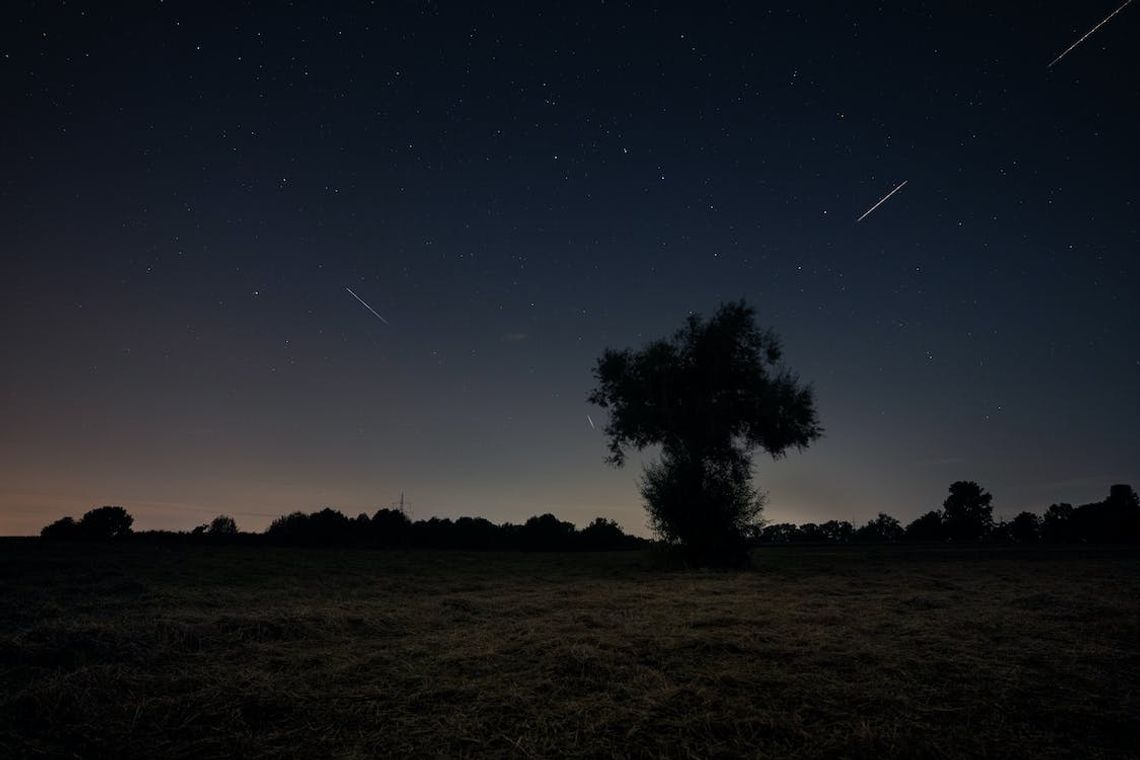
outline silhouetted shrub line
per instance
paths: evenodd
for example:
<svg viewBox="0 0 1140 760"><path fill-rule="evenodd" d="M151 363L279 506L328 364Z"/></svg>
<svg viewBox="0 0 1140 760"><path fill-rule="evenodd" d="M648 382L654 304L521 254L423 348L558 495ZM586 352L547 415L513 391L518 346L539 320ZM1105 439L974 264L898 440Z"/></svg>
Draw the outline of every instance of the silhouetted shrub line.
<svg viewBox="0 0 1140 760"><path fill-rule="evenodd" d="M383 548L420 548L483 551L607 551L639 548L649 543L644 539L626 534L615 521L599 517L581 530L571 523L558 520L552 513L531 517L522 525L508 523L496 524L484 518L462 517L455 520L434 517L413 522L399 509L381 509L371 516L362 513L353 519L330 507L312 513L295 512L279 517L261 534L241 533L232 517L221 515L208 524L199 526L190 531L149 531L133 533L130 528L133 518L120 506L92 509L78 522L69 516L57 521L41 530L42 539L57 541L118 541L127 540L160 543L190 542L306 546L359 546Z"/></svg>
<svg viewBox="0 0 1140 760"><path fill-rule="evenodd" d="M78 522L70 517L65 517L43 528L40 537L51 540L96 541L118 540L130 536L133 518L122 506L104 506L89 510Z"/></svg>
<svg viewBox="0 0 1140 760"><path fill-rule="evenodd" d="M190 531L132 531L133 518L122 506L105 506L88 511L78 521L67 516L41 529L41 538L52 541L100 542L201 543L249 545L329 546L484 551L606 551L644 548L654 544L665 547L669 542L655 542L625 533L615 521L599 517L581 530L549 513L529 518L524 524L497 524L480 517L440 518L412 521L399 509L385 509L351 518L330 507L311 513L295 512L276 518L264 533L241 533L232 517L223 515ZM822 523L774 523L753 527L746 536L749 547L776 545L913 544L920 546L981 542L1021 544L1140 544L1140 500L1131 485L1114 484L1105 500L1075 507L1065 503L1051 505L1042 516L1023 511L1010 521L995 521L992 516L992 497L973 481L956 481L941 509L927 512L903 528L898 520L882 512L859 528L847 521L832 520Z"/></svg>
<svg viewBox="0 0 1140 760"><path fill-rule="evenodd" d="M985 542L1022 544L1055 543L1073 544L1088 543L1140 543L1140 500L1132 486L1124 484L1113 485L1106 500L1074 507L1065 503L1051 505L1042 516L1025 510L1009 521L995 521L993 517L992 496L973 481L958 481L950 485L950 492L941 509L925 513L902 529L897 520L883 513L859 528L846 521L801 524L785 523L768 524L752 533L750 543L754 546L762 545L888 543L903 542L924 545L935 545L951 542Z"/></svg>

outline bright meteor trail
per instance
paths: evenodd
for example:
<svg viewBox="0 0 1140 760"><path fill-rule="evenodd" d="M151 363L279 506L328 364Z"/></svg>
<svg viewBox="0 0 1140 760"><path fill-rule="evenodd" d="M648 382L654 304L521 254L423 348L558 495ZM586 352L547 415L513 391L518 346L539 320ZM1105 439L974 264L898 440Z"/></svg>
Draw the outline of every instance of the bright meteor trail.
<svg viewBox="0 0 1140 760"><path fill-rule="evenodd" d="M366 302L361 298L350 288L346 287L346 291L369 311L386 325L390 324L384 317L377 312Z"/></svg>
<svg viewBox="0 0 1140 760"><path fill-rule="evenodd" d="M857 222L860 222L874 211L887 200L901 189L905 185L907 184L908 180L905 180L896 187L889 193L882 198L857 219Z"/></svg>
<svg viewBox="0 0 1140 760"><path fill-rule="evenodd" d="M1125 2L1110 14L1081 37L1052 61L1047 68L1051 68L1086 39L1093 34L1130 4L1133 0L1125 0Z"/></svg>

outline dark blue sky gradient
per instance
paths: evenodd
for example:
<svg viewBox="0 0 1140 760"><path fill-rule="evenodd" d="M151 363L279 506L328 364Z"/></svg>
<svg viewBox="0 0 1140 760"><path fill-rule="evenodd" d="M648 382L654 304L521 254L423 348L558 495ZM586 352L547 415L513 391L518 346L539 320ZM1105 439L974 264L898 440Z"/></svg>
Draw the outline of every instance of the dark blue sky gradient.
<svg viewBox="0 0 1140 760"><path fill-rule="evenodd" d="M36 532L45 522L107 502L126 505L141 527L191 527L222 511L257 529L278 513L330 504L352 514L390 504L405 490L415 516L481 514L500 522L550 510L580 524L599 514L642 532L637 456L623 471L607 469L603 437L586 422L593 361L605 347L635 346L673 331L685 316L743 296L784 339L788 364L814 385L826 437L804 454L757 464L771 520L867 519L881 509L907 520L940 503L952 479L976 479L993 493L998 514L1102 498L1111 482L1140 483L1140 192L1140 7L1126 9L1050 70L1048 62L1116 7L1085 3L1001 3L983 8L892 2L870 7L696 3L689 12L638 3L379 3L12 3L0 10L0 346L0 533ZM904 179L909 184L860 224L855 218ZM349 286L391 323L381 324L344 290Z"/></svg>

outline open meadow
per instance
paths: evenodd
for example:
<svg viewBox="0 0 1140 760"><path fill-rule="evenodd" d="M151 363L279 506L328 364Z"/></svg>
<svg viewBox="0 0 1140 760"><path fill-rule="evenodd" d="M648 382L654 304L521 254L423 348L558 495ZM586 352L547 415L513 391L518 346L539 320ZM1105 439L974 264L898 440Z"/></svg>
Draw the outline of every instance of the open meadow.
<svg viewBox="0 0 1140 760"><path fill-rule="evenodd" d="M151 757L737 757L1136 757L1140 747L1140 558L1135 549L768 548L756 552L753 571L724 573L659 570L642 551L595 554L497 554L191 546L70 547L15 540L0 542L0 756Z"/></svg>

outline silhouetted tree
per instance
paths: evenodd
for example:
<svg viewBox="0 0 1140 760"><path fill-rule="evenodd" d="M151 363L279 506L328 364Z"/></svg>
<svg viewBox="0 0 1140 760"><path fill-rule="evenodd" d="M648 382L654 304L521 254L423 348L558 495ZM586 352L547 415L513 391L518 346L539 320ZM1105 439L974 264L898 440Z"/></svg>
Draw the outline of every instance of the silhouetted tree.
<svg viewBox="0 0 1140 760"><path fill-rule="evenodd" d="M1040 537L1048 542L1074 542L1125 543L1140 542L1140 501L1131 485L1117 484L1111 487L1108 496L1104 501L1085 504L1076 507L1067 503L1053 504L1046 511L1040 523Z"/></svg>
<svg viewBox="0 0 1140 760"><path fill-rule="evenodd" d="M514 523L506 522L498 526L498 533L500 545L506 548L517 549L521 547L522 543L520 536L522 530L522 526Z"/></svg>
<svg viewBox="0 0 1140 760"><path fill-rule="evenodd" d="M78 524L79 531L83 538L95 540L104 540L122 538L130 535L133 518L122 506L104 506L90 510L84 514Z"/></svg>
<svg viewBox="0 0 1140 760"><path fill-rule="evenodd" d="M992 506L992 495L984 491L975 481L956 481L949 486L950 493L943 504L943 523L947 537L953 540L979 540L993 527Z"/></svg>
<svg viewBox="0 0 1140 760"><path fill-rule="evenodd" d="M943 525L943 516L940 511L932 510L920 516L906 526L904 537L907 541L941 541L945 539L945 533Z"/></svg>
<svg viewBox="0 0 1140 760"><path fill-rule="evenodd" d="M553 514L546 513L542 515L529 518L522 527L519 535L523 549L550 550L563 550L571 547L571 542L575 533L575 526L571 523L558 520Z"/></svg>
<svg viewBox="0 0 1140 760"><path fill-rule="evenodd" d="M312 543L323 544L331 544L351 542L354 538L353 523L349 518L339 511L329 507L326 507L310 515L308 530L313 539Z"/></svg>
<svg viewBox="0 0 1140 760"><path fill-rule="evenodd" d="M994 521L991 527L984 536L984 540L989 542L1008 543L1012 541L1012 527L1010 522L1000 519Z"/></svg>
<svg viewBox="0 0 1140 760"><path fill-rule="evenodd" d="M275 518L266 530L266 534L271 540L287 543L305 543L308 531L309 515L300 511L297 511Z"/></svg>
<svg viewBox="0 0 1140 760"><path fill-rule="evenodd" d="M296 512L275 519L266 531L266 536L273 542L301 545L341 545L357 543L363 543L367 536L361 536L356 529L356 522L337 510L327 507L311 514Z"/></svg>
<svg viewBox="0 0 1140 760"><path fill-rule="evenodd" d="M1102 513L1102 526L1098 536L1101 540L1117 542L1131 542L1140 541L1140 498L1130 484L1116 484L1111 486L1109 496L1105 501Z"/></svg>
<svg viewBox="0 0 1140 760"><path fill-rule="evenodd" d="M506 548L501 545L501 538L498 526L484 518L463 516L456 519L452 527L453 537L452 545L456 548L471 550L487 550L499 548Z"/></svg>
<svg viewBox="0 0 1140 760"><path fill-rule="evenodd" d="M1021 543L1034 543L1039 539L1041 530L1041 518L1033 512L1022 511L1009 523L1009 533L1012 540Z"/></svg>
<svg viewBox="0 0 1140 760"><path fill-rule="evenodd" d="M1068 503L1058 503L1050 505L1042 518L1041 529L1041 535L1045 540L1053 542L1061 542L1071 540L1070 531L1070 525L1074 511L1073 505Z"/></svg>
<svg viewBox="0 0 1140 760"><path fill-rule="evenodd" d="M762 543L777 544L784 544L796 542L799 534L799 530L798 526L792 523L773 523L763 527L760 532L760 540Z"/></svg>
<svg viewBox="0 0 1140 760"><path fill-rule="evenodd" d="M1112 543L1123 543L1140 540L1140 507L1137 503L1137 497L1130 485L1117 484L1111 487L1109 495L1104 501L1085 504L1075 508L1072 513L1067 526L1067 540L1083 542Z"/></svg>
<svg viewBox="0 0 1140 760"><path fill-rule="evenodd" d="M1128 513L1140 510L1140 497L1130 484L1115 484L1110 487L1110 493L1106 501L1110 508L1122 511Z"/></svg>
<svg viewBox="0 0 1140 760"><path fill-rule="evenodd" d="M407 545L411 537L411 522L403 511L395 509L381 508L372 516L372 534L381 545L390 546L402 546Z"/></svg>
<svg viewBox="0 0 1140 760"><path fill-rule="evenodd" d="M798 534L795 539L802 543L822 543L826 541L826 536L820 525L813 523L804 523L799 526Z"/></svg>
<svg viewBox="0 0 1140 760"><path fill-rule="evenodd" d="M453 549L457 548L455 544L454 524L450 518L443 518L433 517L427 520L416 521L412 526L413 543L417 546L425 547Z"/></svg>
<svg viewBox="0 0 1140 760"><path fill-rule="evenodd" d="M622 548L628 545L627 537L617 522L598 516L596 519L580 531L580 542L583 547L590 550L606 550Z"/></svg>
<svg viewBox="0 0 1140 760"><path fill-rule="evenodd" d="M889 543L899 541L903 536L904 532L898 520L884 513L879 513L876 517L856 530L854 537L856 541L864 543Z"/></svg>
<svg viewBox="0 0 1140 760"><path fill-rule="evenodd" d="M848 543L853 539L855 531L854 526L848 521L843 521L831 520L821 524L820 529L826 541L839 544Z"/></svg>
<svg viewBox="0 0 1140 760"><path fill-rule="evenodd" d="M238 530L236 522L232 517L225 515L219 515L212 520L207 531L209 535L218 537L233 536L237 534Z"/></svg>
<svg viewBox="0 0 1140 760"><path fill-rule="evenodd" d="M42 529L40 534L43 539L55 541L66 541L77 540L82 537L78 523L72 517L68 516L60 519L46 526Z"/></svg>
<svg viewBox="0 0 1140 760"><path fill-rule="evenodd" d="M737 563L742 555L746 529L757 521L764 502L751 483L751 453L760 448L776 459L791 449L803 449L821 435L810 387L802 387L794 375L780 367L781 345L774 333L756 326L753 308L739 302L722 305L708 322L693 314L671 340L654 341L640 351L607 349L594 369L598 383L588 400L611 413L605 431L609 439L610 463L619 467L625 462L625 449L662 445L661 460L647 468L641 486L654 531L667 541L684 543L692 561Z"/></svg>

